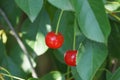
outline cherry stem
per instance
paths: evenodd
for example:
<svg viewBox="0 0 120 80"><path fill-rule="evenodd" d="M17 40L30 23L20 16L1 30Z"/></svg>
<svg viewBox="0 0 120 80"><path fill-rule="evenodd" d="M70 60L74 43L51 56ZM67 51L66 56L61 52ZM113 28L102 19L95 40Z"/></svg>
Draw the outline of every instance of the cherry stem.
<svg viewBox="0 0 120 80"><path fill-rule="evenodd" d="M71 71L65 73L62 75L66 75L65 76L71 73Z"/></svg>
<svg viewBox="0 0 120 80"><path fill-rule="evenodd" d="M67 73L71 73L70 72L70 67L68 65L67 69ZM71 75L67 74L67 77L65 78L69 79L69 76Z"/></svg>
<svg viewBox="0 0 120 80"><path fill-rule="evenodd" d="M73 42L73 50L77 49L76 48L76 29L77 23L76 25L76 20L75 18L74 25L74 29Z"/></svg>
<svg viewBox="0 0 120 80"><path fill-rule="evenodd" d="M71 77L66 80L72 80L74 78L72 77Z"/></svg>
<svg viewBox="0 0 120 80"><path fill-rule="evenodd" d="M77 49L76 48L76 28L77 24L76 23L76 18L74 21L74 29L73 42L73 50ZM67 71L67 73L71 73L70 72L70 66L68 66ZM67 80L69 80L70 75L68 74L67 75Z"/></svg>
<svg viewBox="0 0 120 80"><path fill-rule="evenodd" d="M58 34L59 26L60 22L63 12L63 10L61 10L58 20L56 30L56 32L54 33Z"/></svg>

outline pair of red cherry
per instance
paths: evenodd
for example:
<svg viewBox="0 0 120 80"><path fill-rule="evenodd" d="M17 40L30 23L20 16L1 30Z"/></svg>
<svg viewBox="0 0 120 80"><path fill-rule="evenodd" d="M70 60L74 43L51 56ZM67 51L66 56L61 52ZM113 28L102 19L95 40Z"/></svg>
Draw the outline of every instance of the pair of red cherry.
<svg viewBox="0 0 120 80"><path fill-rule="evenodd" d="M57 33L57 34L54 32L50 32L46 35L45 40L46 44L49 48L56 49L61 47L64 41L64 38L62 34L61 33ZM67 65L72 66L76 66L76 58L77 50L70 50L66 51L66 52L64 56L64 59Z"/></svg>

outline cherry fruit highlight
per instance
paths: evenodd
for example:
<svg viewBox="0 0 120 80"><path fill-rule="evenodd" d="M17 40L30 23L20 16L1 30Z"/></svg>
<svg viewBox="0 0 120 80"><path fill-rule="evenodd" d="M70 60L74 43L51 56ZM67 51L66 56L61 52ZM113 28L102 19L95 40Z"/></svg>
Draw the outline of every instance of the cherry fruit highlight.
<svg viewBox="0 0 120 80"><path fill-rule="evenodd" d="M55 49L59 48L63 45L64 39L63 35L60 33L56 34L55 32L50 32L46 35L45 39L46 45L50 48Z"/></svg>
<svg viewBox="0 0 120 80"><path fill-rule="evenodd" d="M76 66L76 58L77 50L70 50L66 51L66 53L64 55L64 59L65 63L69 66Z"/></svg>

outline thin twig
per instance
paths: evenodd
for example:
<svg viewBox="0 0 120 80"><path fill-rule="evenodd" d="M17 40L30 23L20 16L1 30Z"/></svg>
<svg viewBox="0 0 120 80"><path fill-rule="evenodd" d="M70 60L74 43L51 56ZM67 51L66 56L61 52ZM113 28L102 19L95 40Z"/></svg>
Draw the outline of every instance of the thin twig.
<svg viewBox="0 0 120 80"><path fill-rule="evenodd" d="M26 80L19 77L14 76L3 73L0 73L1 75L6 76L12 78L19 80Z"/></svg>
<svg viewBox="0 0 120 80"><path fill-rule="evenodd" d="M117 59L113 59L112 62L112 73L114 73L116 71L117 67L118 60Z"/></svg>
<svg viewBox="0 0 120 80"><path fill-rule="evenodd" d="M32 71L32 73L33 77L37 78L37 75L34 68L31 60L28 52L25 46L17 34L13 27L8 18L2 9L0 9L0 13L3 17L11 30L12 30L13 34L13 35L16 39L19 45L24 53L27 57L29 61Z"/></svg>
<svg viewBox="0 0 120 80"><path fill-rule="evenodd" d="M120 17L119 17L115 14L116 13L111 11L107 9L106 8L107 13L108 13L112 16L119 21L120 21Z"/></svg>
<svg viewBox="0 0 120 80"><path fill-rule="evenodd" d="M5 72L9 75L11 75L11 74L8 70L3 67L0 66L0 70L4 71ZM13 80L12 76L11 79L12 80Z"/></svg>
<svg viewBox="0 0 120 80"><path fill-rule="evenodd" d="M62 17L64 11L62 10L61 10L58 20L56 27L56 32L54 33L58 34L59 27L60 21Z"/></svg>

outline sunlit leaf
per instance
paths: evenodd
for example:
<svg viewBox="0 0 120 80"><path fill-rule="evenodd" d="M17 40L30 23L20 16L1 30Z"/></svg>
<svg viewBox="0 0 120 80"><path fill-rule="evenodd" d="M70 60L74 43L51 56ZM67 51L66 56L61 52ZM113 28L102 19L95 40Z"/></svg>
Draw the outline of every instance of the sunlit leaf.
<svg viewBox="0 0 120 80"><path fill-rule="evenodd" d="M34 51L31 53L35 53L34 52L38 55L44 54L47 50L48 48L45 43L45 36L50 29L51 28L50 24L50 20L48 15L46 11L42 10L38 17L34 22L35 23L32 23L27 19L24 23L22 28L23 40L26 42L29 49L33 49L29 51Z"/></svg>
<svg viewBox="0 0 120 80"><path fill-rule="evenodd" d="M27 72L31 72L31 66L27 57L23 52L20 47L16 40L12 35L8 35L8 40L6 44L7 53L8 53L10 58L13 60L16 65L20 67L23 71ZM33 61L34 66L36 65L34 61L32 59L31 57L32 63ZM13 43L14 43L14 44L13 45Z"/></svg>
<svg viewBox="0 0 120 80"><path fill-rule="evenodd" d="M65 77L58 71L53 71L47 74L38 80L65 80Z"/></svg>

